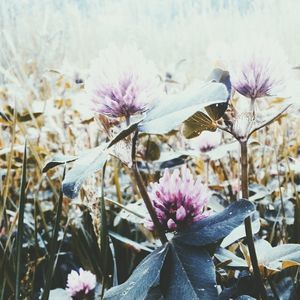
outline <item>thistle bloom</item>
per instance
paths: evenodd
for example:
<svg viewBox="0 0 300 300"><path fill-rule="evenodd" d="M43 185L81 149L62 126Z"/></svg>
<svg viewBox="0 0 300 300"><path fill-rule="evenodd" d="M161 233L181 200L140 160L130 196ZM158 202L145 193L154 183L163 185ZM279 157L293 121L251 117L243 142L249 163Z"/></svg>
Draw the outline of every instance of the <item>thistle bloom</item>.
<svg viewBox="0 0 300 300"><path fill-rule="evenodd" d="M159 83L158 73L153 64L145 59L141 51L133 47L125 47L121 48L111 47L100 53L99 57L92 65L90 76L86 84L87 91L91 99L94 104L93 109L98 113L103 114L109 117L129 117L133 115L142 113L151 107L151 103L155 100L158 91Z"/></svg>
<svg viewBox="0 0 300 300"><path fill-rule="evenodd" d="M74 270L72 270L70 274L68 276L67 285L67 289L66 289L70 296L76 299L77 298L84 295L87 295L96 288L96 276L92 273L89 271L85 271L81 268L80 267L79 272L79 273Z"/></svg>
<svg viewBox="0 0 300 300"><path fill-rule="evenodd" d="M191 141L193 148L194 148L201 151L202 152L207 152L212 150L219 146L221 142L221 133L217 131L213 132L207 131L203 131L199 136L192 140Z"/></svg>
<svg viewBox="0 0 300 300"><path fill-rule="evenodd" d="M159 220L163 227L167 231L173 231L178 230L197 221L206 217L204 210L208 201L209 193L201 181L200 177L194 180L190 170L186 168L181 169L181 177L179 169L176 169L171 175L168 169L165 170L163 175L159 181L159 183L152 183L150 189L149 195ZM144 225L149 230L154 230L154 225L148 216Z"/></svg>

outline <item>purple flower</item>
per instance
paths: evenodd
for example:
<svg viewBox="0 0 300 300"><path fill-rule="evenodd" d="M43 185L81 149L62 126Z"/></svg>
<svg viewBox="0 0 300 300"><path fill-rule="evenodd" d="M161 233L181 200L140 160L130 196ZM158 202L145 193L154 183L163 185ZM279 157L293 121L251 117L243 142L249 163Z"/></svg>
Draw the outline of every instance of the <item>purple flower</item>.
<svg viewBox="0 0 300 300"><path fill-rule="evenodd" d="M99 58L93 63L90 76L87 81L86 88L89 95L94 104L94 110L109 117L129 117L133 115L142 113L151 107L151 103L155 100L158 93L159 82L158 73L153 64L145 59L141 51L131 47L125 47L121 48L111 47L101 52Z"/></svg>
<svg viewBox="0 0 300 300"><path fill-rule="evenodd" d="M284 84L284 80L288 67L285 54L284 54L279 45L277 45L275 41L258 41L257 44L250 48L248 43L247 48L243 49L241 47L237 47L238 52L233 54L235 57L231 67L231 81L234 88L237 91L242 95L253 100L261 97L272 96L282 89Z"/></svg>
<svg viewBox="0 0 300 300"><path fill-rule="evenodd" d="M159 183L151 183L149 195L159 220L166 231L173 231L178 230L197 221L206 217L207 216L204 211L209 197L209 193L205 186L201 182L200 176L195 181L189 169L185 167L181 169L181 177L179 169L176 169L171 175L168 169L165 170L163 176L160 178ZM147 229L154 230L154 225L148 216L144 224Z"/></svg>
<svg viewBox="0 0 300 300"><path fill-rule="evenodd" d="M79 272L79 273L74 270L73 269L69 275L68 274L67 285L67 289L66 289L70 296L76 299L80 297L80 296L87 295L96 288L96 276L92 273L89 271L85 271L81 268L80 267Z"/></svg>
<svg viewBox="0 0 300 300"><path fill-rule="evenodd" d="M191 144L193 148L202 152L206 152L210 151L214 149L220 145L222 136L220 132L217 131L213 132L207 131L203 131L199 136L191 140Z"/></svg>
<svg viewBox="0 0 300 300"><path fill-rule="evenodd" d="M276 78L272 71L272 67L271 62L268 58L264 61L262 61L257 57L252 57L249 61L244 63L239 71L238 77L233 77L233 86L239 93L248 98L253 99L273 95L273 90L277 85L281 84L280 79Z"/></svg>

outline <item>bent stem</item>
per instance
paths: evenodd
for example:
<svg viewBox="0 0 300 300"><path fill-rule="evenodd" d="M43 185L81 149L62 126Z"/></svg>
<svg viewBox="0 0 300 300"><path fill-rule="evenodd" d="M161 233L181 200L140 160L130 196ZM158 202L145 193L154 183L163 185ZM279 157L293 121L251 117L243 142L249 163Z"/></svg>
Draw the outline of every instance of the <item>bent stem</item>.
<svg viewBox="0 0 300 300"><path fill-rule="evenodd" d="M140 173L137 165L136 158L136 144L138 136L138 131L136 131L132 140L132 167L135 179L139 190L147 209L153 222L155 226L156 231L162 243L163 244L167 242L168 242L168 240L162 227L157 216L152 204Z"/></svg>
<svg viewBox="0 0 300 300"><path fill-rule="evenodd" d="M253 238L251 218L249 215L244 222L247 242L252 266L255 279L257 283L261 297L263 300L267 299L267 294L260 272L256 253ZM240 141L241 151L241 176L242 196L245 200L249 198L248 183L248 154L247 141Z"/></svg>

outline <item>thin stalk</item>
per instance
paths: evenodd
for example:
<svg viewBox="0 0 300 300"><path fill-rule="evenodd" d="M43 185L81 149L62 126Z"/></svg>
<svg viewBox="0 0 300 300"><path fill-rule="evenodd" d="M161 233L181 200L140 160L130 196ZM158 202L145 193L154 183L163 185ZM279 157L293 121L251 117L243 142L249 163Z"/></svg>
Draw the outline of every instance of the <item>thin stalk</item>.
<svg viewBox="0 0 300 300"><path fill-rule="evenodd" d="M263 300L267 299L267 294L260 272L256 253L254 243L252 229L251 217L249 215L244 222L247 242L249 250L250 258L252 266L255 279L258 286L260 295ZM243 142L240 142L241 150L241 176L242 196L245 200L249 198L248 182L248 152L247 141Z"/></svg>
<svg viewBox="0 0 300 300"><path fill-rule="evenodd" d="M119 165L119 161L116 159L114 159L114 182L116 189L116 195L119 203L122 204L122 195L120 183L119 178L119 174L120 170Z"/></svg>
<svg viewBox="0 0 300 300"><path fill-rule="evenodd" d="M59 201L57 207L56 215L51 244L51 248L49 250L50 254L47 268L46 281L44 291L42 296L42 300L47 300L49 297L50 290L53 276L56 266L56 255L58 255L57 251L58 247L58 236L61 218L62 213L63 195L62 188L61 188L59 196ZM63 176L63 180L65 176L66 167L65 165Z"/></svg>
<svg viewBox="0 0 300 300"><path fill-rule="evenodd" d="M279 171L279 161L277 152L277 148L275 151L276 162L277 172L278 185L280 197L281 204L282 218L282 231L281 233L283 242L286 243L286 227L287 229L286 222L285 209L284 204L282 192L281 187L281 183Z"/></svg>
<svg viewBox="0 0 300 300"><path fill-rule="evenodd" d="M25 193L26 187L26 178L27 156L27 150L26 152L27 144L25 140L25 142L23 160L21 187L19 205L19 215L18 219L17 238L17 249L16 270L16 283L15 300L19 300L20 298L21 277L22 251L22 241L24 229L24 214L26 197Z"/></svg>
<svg viewBox="0 0 300 300"><path fill-rule="evenodd" d="M100 240L101 246L101 255L103 259L103 271L102 284L101 295L101 299L103 299L107 280L107 267L108 247L108 242L109 244L108 237L108 233L107 222L105 204L104 192L105 182L105 177L106 163L105 163L102 170L101 194L100 202L101 216L101 226L100 230L101 234Z"/></svg>
<svg viewBox="0 0 300 300"><path fill-rule="evenodd" d="M10 153L8 154L7 163L7 171L4 183L3 188L2 196L3 198L1 202L0 216L0 220L5 220L5 227L6 225L6 216L5 218L6 203L9 189L10 177L10 176L12 165L13 154L15 141L16 125L16 120L17 118L16 113L16 109L14 110L13 123L12 131L11 146Z"/></svg>
<svg viewBox="0 0 300 300"><path fill-rule="evenodd" d="M157 216L152 204L140 173L137 165L136 158L136 146L138 135L138 131L136 131L132 140L132 166L134 175L138 188L143 199L147 209L154 224L155 228L162 243L163 244L167 242L168 242L168 240L162 227Z"/></svg>

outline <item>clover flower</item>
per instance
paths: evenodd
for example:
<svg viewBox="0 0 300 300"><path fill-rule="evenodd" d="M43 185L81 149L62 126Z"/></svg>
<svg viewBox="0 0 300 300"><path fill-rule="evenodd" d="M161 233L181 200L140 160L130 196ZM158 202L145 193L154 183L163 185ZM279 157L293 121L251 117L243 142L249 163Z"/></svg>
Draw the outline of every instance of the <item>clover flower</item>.
<svg viewBox="0 0 300 300"><path fill-rule="evenodd" d="M79 272L79 273L74 270L73 269L69 275L68 274L67 285L67 289L66 289L70 296L76 299L82 296L90 294L95 288L96 286L96 276L92 273L89 271L85 271L81 268L80 267Z"/></svg>
<svg viewBox="0 0 300 300"><path fill-rule="evenodd" d="M208 57L212 60L219 66L229 71L232 85L235 90L242 95L253 100L258 98L276 95L283 90L285 83L285 79L289 72L289 67L287 57L278 41L264 36L259 36L256 32L252 35L242 36L236 38L230 45L223 43L214 44L208 47Z"/></svg>
<svg viewBox="0 0 300 300"><path fill-rule="evenodd" d="M213 132L207 131L203 131L199 136L191 140L191 143L194 149L199 150L202 152L206 152L210 151L214 149L220 145L222 136L220 132L218 131Z"/></svg>
<svg viewBox="0 0 300 300"><path fill-rule="evenodd" d="M208 200L209 194L205 186L201 182L200 176L195 181L189 169L185 168L181 169L181 177L179 169L175 169L172 175L168 169L165 170L163 176L160 178L159 183L152 183L150 187L150 191L149 195L158 218L163 227L167 231L172 231L179 230L197 221L206 217L204 210ZM144 225L149 230L154 230L154 225L148 216Z"/></svg>
<svg viewBox="0 0 300 300"><path fill-rule="evenodd" d="M92 64L90 76L86 84L86 89L93 103L93 109L97 112L105 115L109 117L129 117L133 115L142 113L151 107L151 104L158 94L159 82L158 73L153 64L145 59L141 51L133 47L126 47L120 48L114 47L110 47L100 53L99 58Z"/></svg>
<svg viewBox="0 0 300 300"><path fill-rule="evenodd" d="M274 93L274 88L275 88L282 83L280 78L275 75L273 64L270 57L259 57L259 55L254 55L247 61L243 61L241 64L239 69L235 75L233 72L232 81L233 87L242 95L248 98L253 99L268 96L272 96Z"/></svg>
<svg viewBox="0 0 300 300"><path fill-rule="evenodd" d="M283 89L284 85L285 77L288 71L288 66L287 59L279 44L271 40L258 40L253 46L245 48L237 46L233 54L234 56L230 71L232 84L235 90L244 96L253 100L259 98L269 96L273 96Z"/></svg>

